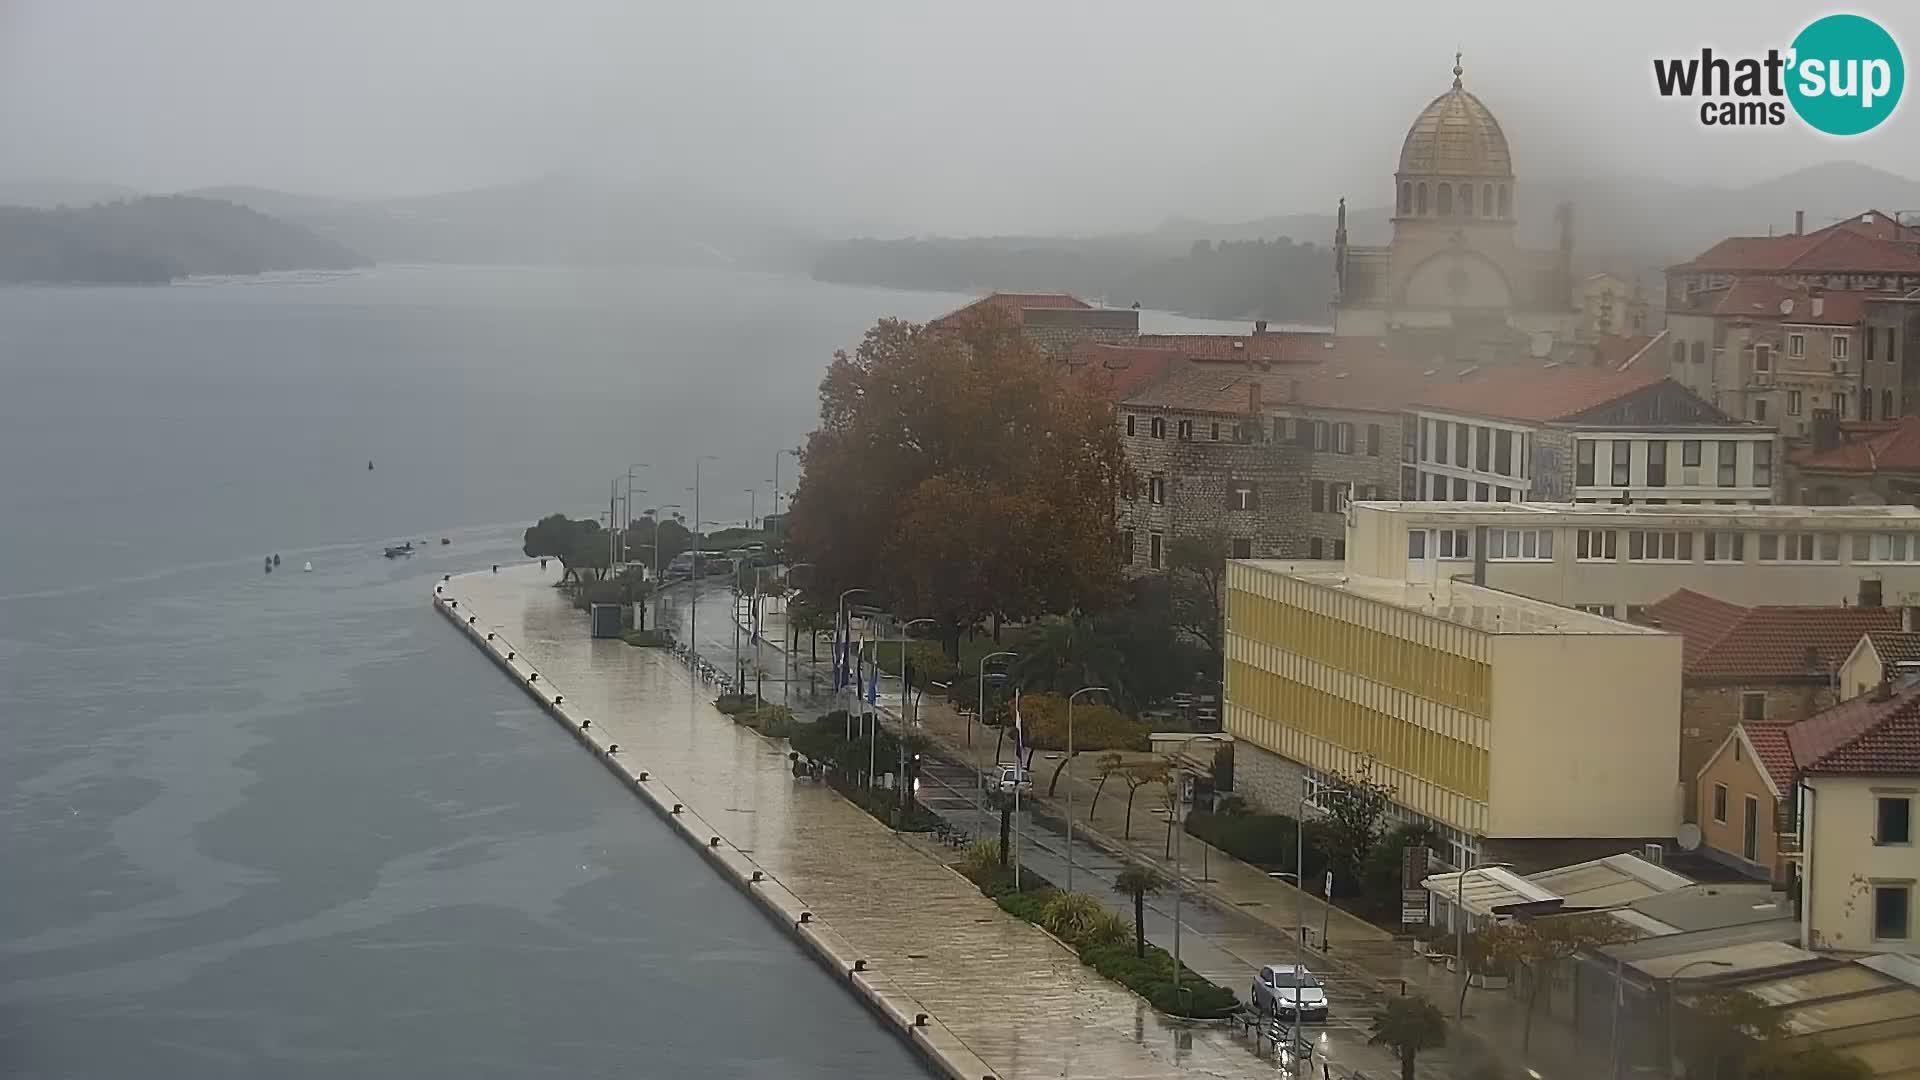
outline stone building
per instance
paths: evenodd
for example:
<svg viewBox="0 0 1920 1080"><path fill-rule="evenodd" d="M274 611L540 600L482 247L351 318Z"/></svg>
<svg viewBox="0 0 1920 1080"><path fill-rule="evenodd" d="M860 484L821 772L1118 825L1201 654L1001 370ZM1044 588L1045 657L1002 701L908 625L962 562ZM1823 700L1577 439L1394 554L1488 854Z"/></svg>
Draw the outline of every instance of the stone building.
<svg viewBox="0 0 1920 1080"><path fill-rule="evenodd" d="M1807 438L1819 413L1828 412L1840 420L1878 416L1874 400L1863 392L1861 323L1870 293L1781 284L1769 279L1748 279L1721 288L1689 292L1683 306L1669 309L1664 361L1669 376L1729 415L1775 426L1789 438Z"/></svg>
<svg viewBox="0 0 1920 1080"><path fill-rule="evenodd" d="M1859 329L1862 374L1860 418L1888 421L1920 415L1920 294L1897 297L1882 296L1867 300Z"/></svg>
<svg viewBox="0 0 1920 1080"><path fill-rule="evenodd" d="M1555 251L1527 251L1516 245L1516 177L1507 138L1490 108L1464 87L1458 55L1452 85L1419 113L1404 138L1394 179L1392 237L1386 248L1348 245L1343 200L1335 236L1336 286L1334 318L1337 335L1380 337L1403 331L1434 331L1441 342L1451 342L1452 355L1497 360L1528 356L1523 344L1515 357L1516 335L1538 333L1571 339L1579 322L1572 271L1572 207L1559 208L1560 244Z"/></svg>
<svg viewBox="0 0 1920 1080"><path fill-rule="evenodd" d="M1022 335L1052 356L1064 360L1071 348L1081 342L1130 342L1138 337L1139 310L1100 308L1064 293L1036 294L995 292L929 322L934 327L955 327L979 318L1002 318L1020 328Z"/></svg>
<svg viewBox="0 0 1920 1080"><path fill-rule="evenodd" d="M1738 723L1793 723L1837 704L1843 695L1839 670L1862 637L1868 633L1899 630L1902 616L1897 609L1878 607L1741 606L1684 588L1646 609L1643 624L1681 634L1684 639L1681 716L1681 777L1687 786L1688 820L1698 822L1695 783L1698 774Z"/></svg>
<svg viewBox="0 0 1920 1080"><path fill-rule="evenodd" d="M1920 415L1889 423L1844 425L1828 421L1817 426L1810 446L1790 454L1788 484L1790 498L1805 505L1920 505Z"/></svg>

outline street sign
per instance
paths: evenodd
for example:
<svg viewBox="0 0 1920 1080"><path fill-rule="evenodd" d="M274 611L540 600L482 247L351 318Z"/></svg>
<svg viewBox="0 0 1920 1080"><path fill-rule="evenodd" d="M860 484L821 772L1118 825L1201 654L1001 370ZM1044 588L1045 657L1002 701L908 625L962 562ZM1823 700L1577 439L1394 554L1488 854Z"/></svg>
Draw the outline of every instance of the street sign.
<svg viewBox="0 0 1920 1080"><path fill-rule="evenodd" d="M1428 875L1430 852L1424 845L1411 845L1404 848L1402 854L1402 890L1421 889L1422 883Z"/></svg>
<svg viewBox="0 0 1920 1080"><path fill-rule="evenodd" d="M1428 892L1423 888L1403 890L1401 923L1409 925L1426 924L1429 920L1429 908L1430 898Z"/></svg>
<svg viewBox="0 0 1920 1080"><path fill-rule="evenodd" d="M1323 890L1323 897L1330 899L1334 881L1334 876L1332 871L1328 870L1325 874Z"/></svg>

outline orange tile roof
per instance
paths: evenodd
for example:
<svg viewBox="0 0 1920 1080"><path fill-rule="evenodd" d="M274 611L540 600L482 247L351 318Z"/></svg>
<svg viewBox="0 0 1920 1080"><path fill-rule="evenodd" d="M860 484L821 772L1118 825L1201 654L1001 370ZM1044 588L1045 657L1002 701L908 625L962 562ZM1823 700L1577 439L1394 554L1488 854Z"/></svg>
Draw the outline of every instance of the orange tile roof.
<svg viewBox="0 0 1920 1080"><path fill-rule="evenodd" d="M1726 287L1694 293L1685 311L1726 317L1741 316L1753 319L1801 325L1853 326L1863 320L1866 300L1887 297L1888 293L1859 290L1830 290L1791 285L1764 278L1743 278ZM1821 311L1814 315L1816 298Z"/></svg>
<svg viewBox="0 0 1920 1080"><path fill-rule="evenodd" d="M1181 360L1177 350L1083 341L1075 343L1069 352L1065 375L1109 402L1124 401L1164 375Z"/></svg>
<svg viewBox="0 0 1920 1080"><path fill-rule="evenodd" d="M935 325L966 319L990 310L997 312L1017 324L1023 323L1023 312L1028 308L1071 309L1090 309L1093 305L1066 293L1016 293L994 292L931 321Z"/></svg>
<svg viewBox="0 0 1920 1080"><path fill-rule="evenodd" d="M1671 269L1683 271L1776 274L1852 272L1869 273L1920 273L1920 252L1912 245L1849 229L1828 229L1806 234L1765 237L1732 237L1724 239L1694 258Z"/></svg>
<svg viewBox="0 0 1920 1080"><path fill-rule="evenodd" d="M1648 608L1647 617L1652 624L1683 635L1683 672L1688 676L1717 679L1778 680L1822 676L1836 668L1866 633L1899 629L1900 615L1896 609L1860 607L1739 606L1684 588Z"/></svg>
<svg viewBox="0 0 1920 1080"><path fill-rule="evenodd" d="M1883 664L1892 663L1908 663L1920 660L1920 632L1894 631L1890 632L1874 632L1869 634L1875 650Z"/></svg>
<svg viewBox="0 0 1920 1080"><path fill-rule="evenodd" d="M1666 377L1657 368L1613 371L1591 368L1563 367L1555 368L1497 368L1477 373L1481 376L1434 386L1421 397L1420 404L1429 408L1468 415L1539 422L1567 419L1663 381Z"/></svg>
<svg viewBox="0 0 1920 1080"><path fill-rule="evenodd" d="M1795 761L1787 733L1790 724L1746 721L1741 726L1761 766L1772 780L1777 790L1783 793L1792 787L1795 768Z"/></svg>
<svg viewBox="0 0 1920 1080"><path fill-rule="evenodd" d="M1664 328L1656 335L1600 335L1595 342L1595 367L1613 370L1626 370L1668 333Z"/></svg>
<svg viewBox="0 0 1920 1080"><path fill-rule="evenodd" d="M1902 224L1894 216L1872 209L1848 216L1815 232L1848 231L1884 240L1908 242L1920 242L1920 227Z"/></svg>
<svg viewBox="0 0 1920 1080"><path fill-rule="evenodd" d="M1793 456L1793 461L1801 468L1821 471L1870 475L1883 470L1896 471L1920 470L1920 416L1903 420L1894 428L1822 451L1803 450Z"/></svg>
<svg viewBox="0 0 1920 1080"><path fill-rule="evenodd" d="M1796 763L1803 772L1904 775L1920 773L1920 683L1878 701L1874 693L1863 694L1790 726L1786 734Z"/></svg>

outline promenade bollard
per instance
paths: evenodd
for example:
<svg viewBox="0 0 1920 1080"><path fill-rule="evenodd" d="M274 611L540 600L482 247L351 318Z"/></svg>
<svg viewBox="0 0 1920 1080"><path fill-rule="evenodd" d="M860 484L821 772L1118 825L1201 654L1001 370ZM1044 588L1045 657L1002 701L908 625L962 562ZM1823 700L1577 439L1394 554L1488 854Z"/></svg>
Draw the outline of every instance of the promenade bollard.
<svg viewBox="0 0 1920 1080"><path fill-rule="evenodd" d="M590 730L592 721L589 719L583 719L580 724L580 730L584 732Z"/></svg>
<svg viewBox="0 0 1920 1080"><path fill-rule="evenodd" d="M637 780L644 782L650 779L650 773L645 770L641 770L637 776Z"/></svg>
<svg viewBox="0 0 1920 1080"><path fill-rule="evenodd" d="M720 837L714 836L709 838L709 845L710 849L718 849L721 845L722 841Z"/></svg>
<svg viewBox="0 0 1920 1080"><path fill-rule="evenodd" d="M529 684L534 683L538 681L539 675L537 672L529 673Z"/></svg>
<svg viewBox="0 0 1920 1080"><path fill-rule="evenodd" d="M560 706L563 701L563 695L556 695L553 702L556 706Z"/></svg>
<svg viewBox="0 0 1920 1080"><path fill-rule="evenodd" d="M862 973L866 971L868 962L864 959L856 959L853 964L852 971L856 973Z"/></svg>
<svg viewBox="0 0 1920 1080"><path fill-rule="evenodd" d="M812 913L803 911L799 917L799 922L802 924L807 924L812 922Z"/></svg>
<svg viewBox="0 0 1920 1080"><path fill-rule="evenodd" d="M619 745L616 743L610 743L606 749L607 754L612 755L617 753L619 749Z"/></svg>

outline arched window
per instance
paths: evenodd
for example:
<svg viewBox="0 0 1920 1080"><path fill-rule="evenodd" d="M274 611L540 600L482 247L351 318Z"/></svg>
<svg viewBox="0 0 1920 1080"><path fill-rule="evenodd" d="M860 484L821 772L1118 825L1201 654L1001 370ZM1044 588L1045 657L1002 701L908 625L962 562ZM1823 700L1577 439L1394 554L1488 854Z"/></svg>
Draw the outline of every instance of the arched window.
<svg viewBox="0 0 1920 1080"><path fill-rule="evenodd" d="M1507 185L1503 184L1498 187L1498 216L1502 219L1507 219L1511 217L1511 208L1510 191Z"/></svg>
<svg viewBox="0 0 1920 1080"><path fill-rule="evenodd" d="M1482 217L1494 217L1494 190L1491 184L1482 185Z"/></svg>
<svg viewBox="0 0 1920 1080"><path fill-rule="evenodd" d="M1398 214L1406 215L1411 211L1412 195L1412 188L1410 183L1404 182L1400 185L1397 209Z"/></svg>
<svg viewBox="0 0 1920 1080"><path fill-rule="evenodd" d="M1453 188L1451 184L1440 183L1437 190L1437 215L1448 216L1453 213Z"/></svg>
<svg viewBox="0 0 1920 1080"><path fill-rule="evenodd" d="M1427 186L1425 182L1420 182L1416 187L1416 214L1424 216L1427 212Z"/></svg>

